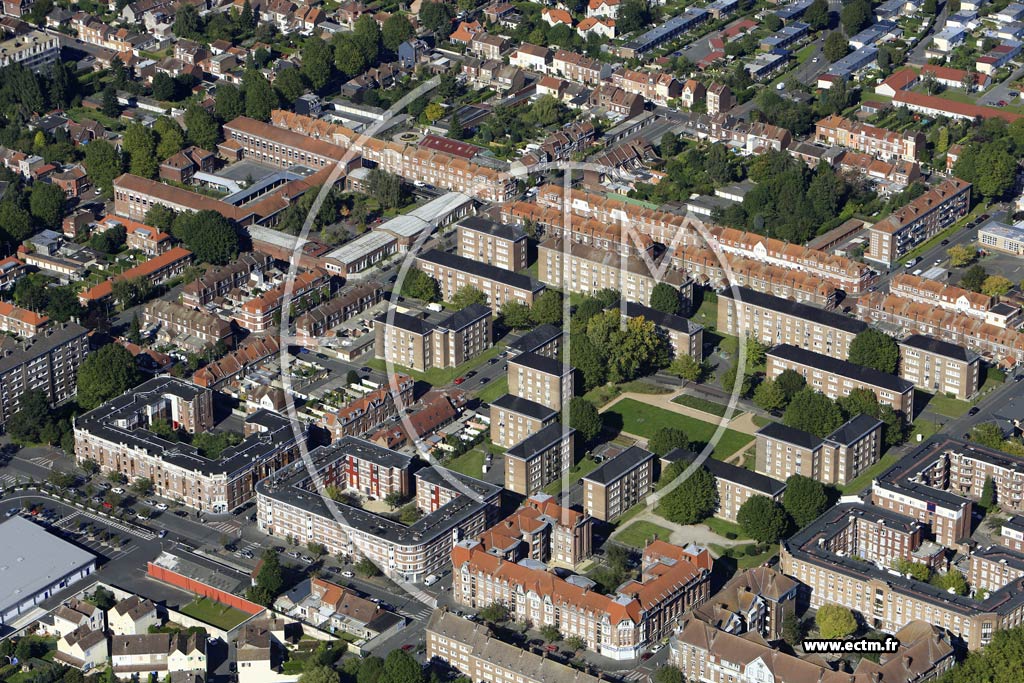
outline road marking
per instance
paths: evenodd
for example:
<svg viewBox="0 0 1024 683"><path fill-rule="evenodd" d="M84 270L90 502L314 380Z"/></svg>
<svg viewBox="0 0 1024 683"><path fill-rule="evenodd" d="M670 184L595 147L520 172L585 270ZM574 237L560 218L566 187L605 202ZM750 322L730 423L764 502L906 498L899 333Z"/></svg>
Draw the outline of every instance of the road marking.
<svg viewBox="0 0 1024 683"><path fill-rule="evenodd" d="M37 457L32 457L29 461L37 465L46 469L52 469L54 464L53 460L44 456L35 456Z"/></svg>
<svg viewBox="0 0 1024 683"><path fill-rule="evenodd" d="M240 532L241 525L236 522L230 522L227 521L223 522L215 522L209 525L214 528L227 534L236 535Z"/></svg>
<svg viewBox="0 0 1024 683"><path fill-rule="evenodd" d="M120 522L107 518L101 516L88 511L81 511L83 515L103 524L127 533L135 535L145 540L153 540L157 535L156 533L124 524Z"/></svg>

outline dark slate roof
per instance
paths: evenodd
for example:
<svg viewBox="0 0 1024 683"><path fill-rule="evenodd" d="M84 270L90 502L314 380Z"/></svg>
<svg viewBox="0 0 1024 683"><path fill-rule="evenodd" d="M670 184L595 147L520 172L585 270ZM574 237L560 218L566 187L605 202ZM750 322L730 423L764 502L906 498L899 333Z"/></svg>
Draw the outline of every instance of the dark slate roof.
<svg viewBox="0 0 1024 683"><path fill-rule="evenodd" d="M647 320L653 322L656 326L688 334L693 334L702 329L701 325L692 322L688 319L678 315L665 313L656 309L633 302L626 302L626 315L630 318L642 317Z"/></svg>
<svg viewBox="0 0 1024 683"><path fill-rule="evenodd" d="M497 282L512 288L533 292L538 292L544 289L544 285L530 277L512 272L502 268L478 262L468 258L434 249L418 256L421 260Z"/></svg>
<svg viewBox="0 0 1024 683"><path fill-rule="evenodd" d="M539 348L562 336L562 330L550 324L544 324L525 334L517 340L509 345L510 350L534 352Z"/></svg>
<svg viewBox="0 0 1024 683"><path fill-rule="evenodd" d="M956 360L967 362L972 362L979 358L976 354L964 347L927 336L918 334L912 334L905 339L899 344L908 346Z"/></svg>
<svg viewBox="0 0 1024 683"><path fill-rule="evenodd" d="M459 225L475 231L488 234L505 240L516 241L527 238L525 232L517 226L508 225L496 222L480 216L471 216L462 220Z"/></svg>
<svg viewBox="0 0 1024 683"><path fill-rule="evenodd" d="M527 399L509 394L508 393L491 403L492 409L492 413L491 420L495 419L493 411L495 407L522 414L534 419L545 421L557 415L557 411L543 405Z"/></svg>
<svg viewBox="0 0 1024 683"><path fill-rule="evenodd" d="M711 458L707 458L702 464L712 475L719 479L735 483L757 491L771 497L777 496L783 492L786 486L785 482L780 481L759 473L744 468ZM684 460L692 461L695 455L691 452L679 449L674 449L664 456L665 460L673 461Z"/></svg>
<svg viewBox="0 0 1024 683"><path fill-rule="evenodd" d="M526 460L560 443L563 439L563 428L565 432L564 437L567 438L576 431L572 428L556 422L549 425L510 448L505 453L506 457L513 457Z"/></svg>
<svg viewBox="0 0 1024 683"><path fill-rule="evenodd" d="M394 311L392 321L393 326L419 335L424 335L430 332L435 326L423 318ZM376 321L386 325L388 320L388 314L386 313L378 317Z"/></svg>
<svg viewBox="0 0 1024 683"><path fill-rule="evenodd" d="M832 327L853 334L859 334L869 326L864 322L851 317L805 304L756 291L745 287L736 286L735 288L727 287L719 295L727 298L740 300L744 304L757 306L795 317L808 320L824 326Z"/></svg>
<svg viewBox="0 0 1024 683"><path fill-rule="evenodd" d="M899 377L870 368L834 358L787 344L781 344L773 347L768 351L768 355L777 357L792 362L810 366L837 375L857 380L870 385L879 387L902 394L913 389L912 383Z"/></svg>
<svg viewBox="0 0 1024 683"><path fill-rule="evenodd" d="M608 484L616 480L645 462L654 458L654 454L636 446L632 446L616 456L611 458L583 478L601 484Z"/></svg>
<svg viewBox="0 0 1024 683"><path fill-rule="evenodd" d="M763 435L769 438L812 450L821 446L823 442L819 437L799 429L793 428L780 423L773 422L760 429L756 435Z"/></svg>
<svg viewBox="0 0 1024 683"><path fill-rule="evenodd" d="M456 312L441 322L440 325L450 330L459 331L483 318L487 318L491 316L491 311L490 307L480 304L471 304L471 305Z"/></svg>
<svg viewBox="0 0 1024 683"><path fill-rule="evenodd" d="M379 466L391 468L407 469L413 460L412 456L379 446L371 442L351 436L346 436L341 439L332 443L330 448L359 459L375 463Z"/></svg>
<svg viewBox="0 0 1024 683"><path fill-rule="evenodd" d="M511 364L517 364L549 375L560 376L571 370L571 367L564 366L563 363L555 359L532 352L524 352L513 358L508 362Z"/></svg>
<svg viewBox="0 0 1024 683"><path fill-rule="evenodd" d="M827 440L839 443L844 445L848 445L858 440L867 433L884 424L880 420L865 414L861 414L852 418L829 435Z"/></svg>

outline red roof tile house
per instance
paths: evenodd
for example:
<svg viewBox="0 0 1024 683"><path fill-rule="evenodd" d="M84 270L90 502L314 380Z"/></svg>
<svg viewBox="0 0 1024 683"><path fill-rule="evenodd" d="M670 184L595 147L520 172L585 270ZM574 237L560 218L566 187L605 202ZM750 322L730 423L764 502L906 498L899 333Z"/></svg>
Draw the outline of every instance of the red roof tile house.
<svg viewBox="0 0 1024 683"><path fill-rule="evenodd" d="M161 179L183 184L190 184L196 172L213 172L215 155L213 153L194 146L189 146L168 158L159 166L159 175Z"/></svg>
<svg viewBox="0 0 1024 683"><path fill-rule="evenodd" d="M78 198L89 186L87 174L83 166L77 164L59 171L55 171L49 174L49 179L51 183L61 188L64 192L67 198Z"/></svg>
<svg viewBox="0 0 1024 683"><path fill-rule="evenodd" d="M236 350L220 359L209 364L195 372L192 378L192 382L200 387L215 388L234 378L245 375L250 368L254 367L280 352L279 342L275 335L265 336L251 336Z"/></svg>
<svg viewBox="0 0 1024 683"><path fill-rule="evenodd" d="M49 317L18 307L6 302L0 302L0 331L12 333L24 338L32 338L49 323Z"/></svg>
<svg viewBox="0 0 1024 683"><path fill-rule="evenodd" d="M116 276L98 284L79 294L79 300L82 305L101 302L112 296L113 292L112 282L144 278L154 285L181 274L193 260L193 253L181 247L175 247L139 265L129 269Z"/></svg>
<svg viewBox="0 0 1024 683"><path fill-rule="evenodd" d="M266 331L274 325L280 311L287 284L283 283L270 290L245 302L234 312L232 317L239 326L255 333ZM320 269L298 273L292 281L290 291L293 305L298 306L307 298L317 293L326 294L330 286L330 276Z"/></svg>

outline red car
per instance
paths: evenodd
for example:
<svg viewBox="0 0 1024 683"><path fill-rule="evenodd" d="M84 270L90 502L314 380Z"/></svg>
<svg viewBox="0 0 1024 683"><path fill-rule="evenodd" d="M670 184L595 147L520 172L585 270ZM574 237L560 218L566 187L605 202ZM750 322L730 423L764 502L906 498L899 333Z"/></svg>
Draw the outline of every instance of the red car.
<svg viewBox="0 0 1024 683"><path fill-rule="evenodd" d="M556 645L550 644L546 646L546 649L550 652L557 652L558 648Z"/></svg>
<svg viewBox="0 0 1024 683"><path fill-rule="evenodd" d="M402 650L407 652L412 650L415 646L412 644L406 644L401 647Z"/></svg>
<svg viewBox="0 0 1024 683"><path fill-rule="evenodd" d="M463 377L459 377L454 380L454 384L458 385L462 384L465 380L465 378Z"/></svg>
<svg viewBox="0 0 1024 683"><path fill-rule="evenodd" d="M108 502L104 502L103 505L104 508L108 509L112 509L113 507L113 505L112 504Z"/></svg>

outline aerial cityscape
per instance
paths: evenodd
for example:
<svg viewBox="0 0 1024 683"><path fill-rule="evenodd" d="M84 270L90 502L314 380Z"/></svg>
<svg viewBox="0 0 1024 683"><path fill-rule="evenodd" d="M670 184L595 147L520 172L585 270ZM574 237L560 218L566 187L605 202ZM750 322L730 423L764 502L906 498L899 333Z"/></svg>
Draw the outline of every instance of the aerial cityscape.
<svg viewBox="0 0 1024 683"><path fill-rule="evenodd" d="M0 683L1020 683L1024 664L1024 3L1003 0L3 0L0 35Z"/></svg>

